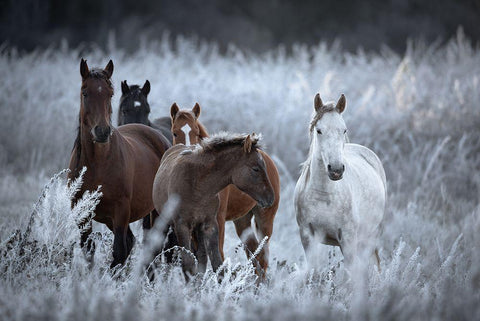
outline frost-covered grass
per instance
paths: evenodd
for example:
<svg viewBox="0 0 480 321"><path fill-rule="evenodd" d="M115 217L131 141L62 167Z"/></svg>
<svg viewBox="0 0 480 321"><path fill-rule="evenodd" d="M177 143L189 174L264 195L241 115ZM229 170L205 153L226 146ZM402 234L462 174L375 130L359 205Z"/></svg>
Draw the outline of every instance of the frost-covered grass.
<svg viewBox="0 0 480 321"><path fill-rule="evenodd" d="M0 79L0 178L0 314L4 320L107 319L188 320L277 320L306 319L375 320L476 319L480 318L480 121L480 49L474 48L460 35L442 48L412 45L403 57L386 50L379 54L349 53L321 44L314 48L296 46L290 56L280 49L261 55L245 54L233 48L224 55L219 54L215 45L179 38L172 45L167 41L142 46L132 55L127 55L112 42L109 50L60 48L20 55L13 50L3 49L0 55L0 69L6 73ZM270 247L271 266L266 283L258 286L231 224L226 229L227 280L219 285L211 272L185 285L180 267L158 266L156 280L151 284L143 274L143 258L149 248L138 223L132 224L138 241L126 266L113 275L107 268L111 260L112 234L97 224L95 264L90 271L78 246L79 233L75 223L96 203L98 195L88 195L78 207L71 209L69 200L72 190L67 188L64 174L49 178L66 167L77 124L80 85L79 62L81 56L87 59L90 66L104 66L111 57L115 65L113 80L116 90L113 102L115 114L120 94L120 80L142 84L148 78L152 85L150 99L152 118L168 115L170 105L175 101L182 107L191 108L197 100L202 106L201 119L210 131L261 132L281 172L282 194ZM315 92L320 92L324 101L337 99L342 91L347 97L346 120L351 141L369 146L380 156L386 169L389 191L386 219L381 240L381 270L360 266L347 273L341 261L341 251L325 246L318 247L323 261L315 272L306 267L294 214L292 197L300 162L305 160L308 147L307 130Z"/></svg>

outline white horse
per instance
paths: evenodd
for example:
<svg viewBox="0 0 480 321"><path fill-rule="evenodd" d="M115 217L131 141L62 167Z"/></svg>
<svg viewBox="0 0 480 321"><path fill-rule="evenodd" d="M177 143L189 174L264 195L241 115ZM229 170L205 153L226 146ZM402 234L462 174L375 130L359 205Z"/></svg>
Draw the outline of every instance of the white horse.
<svg viewBox="0 0 480 321"><path fill-rule="evenodd" d="M359 251L368 250L376 259L379 267L379 258L375 243L380 225L384 215L386 198L386 176L381 162L375 153L362 145L347 143L347 129L341 114L344 110L347 102L343 93L337 103L331 102L324 105L318 93L314 100L314 113L310 126L310 147L309 154L296 185L294 197L297 222L300 230L301 241L305 251L307 262L311 265L316 253L312 253L314 242L341 247L346 266L350 265L357 256Z"/></svg>

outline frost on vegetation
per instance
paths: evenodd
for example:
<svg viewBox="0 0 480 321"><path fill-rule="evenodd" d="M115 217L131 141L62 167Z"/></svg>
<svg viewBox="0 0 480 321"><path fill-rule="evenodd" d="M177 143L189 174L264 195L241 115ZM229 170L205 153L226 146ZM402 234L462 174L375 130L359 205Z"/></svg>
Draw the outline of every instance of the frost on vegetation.
<svg viewBox="0 0 480 321"><path fill-rule="evenodd" d="M3 258L0 265L0 270L3 274L27 272L29 277L33 277L37 267L44 266L54 266L58 268L67 264L71 263L73 252L80 235L79 222L88 223L93 216L93 212L101 197L99 190L92 192L86 192L72 208L73 195L79 191L86 168L84 168L77 179L67 185L65 179L66 169L54 175L49 183L45 185L40 197L35 204L25 228L13 231L6 239L2 239L0 256Z"/></svg>
<svg viewBox="0 0 480 321"><path fill-rule="evenodd" d="M281 198L270 243L270 266L265 283L257 282L254 265L247 258L231 223L227 223L222 283L210 269L186 285L179 260L173 266L156 259L155 280L150 283L145 272L151 248L163 240L157 235L150 244L137 223L131 225L137 241L125 266L113 272L109 271L113 239L112 232L93 222L96 248L93 268L89 269L79 245L80 225L88 224L101 195L101 189L87 193L71 208L71 198L81 185L81 179L67 185L64 171L54 176L41 194L25 227L9 228L14 220L30 213L1 217L10 223L0 230L0 315L6 320L40 319L189 320L287 320L298 319L333 320L381 320L480 319L480 202L480 130L480 84L480 52L461 33L443 46L410 45L403 56L385 50L382 54L344 53L337 45L297 46L288 54L282 48L260 55L245 53L232 47L221 55L217 46L184 38L166 39L158 43L147 43L129 56L111 41L109 51L62 48L23 54L5 47L0 53L0 70L9 70L8 77L0 77L2 117L0 128L0 164L8 173L53 172L65 166L76 132L80 91L79 59L81 55L93 66L104 66L110 57L115 63L113 83L116 90L112 103L115 117L120 95L120 80L141 84L148 78L152 85L149 101L152 109L151 118L169 115L169 108L174 100L183 108L192 108L197 100L202 107L201 119L211 134L222 130L263 133L267 151L278 165L281 182ZM361 266L347 273L339 250L321 246L319 267L306 266L295 218L292 196L299 169L308 152L308 125L316 92L320 92L325 101L337 99L342 92L347 96L347 108L344 114L351 142L367 145L378 154L385 167L389 193L385 220L379 242L381 263L379 272L375 267ZM18 179L3 180L0 189L1 195L13 195L33 184L19 175ZM0 197L0 205L11 213L16 207L5 205L10 197Z"/></svg>

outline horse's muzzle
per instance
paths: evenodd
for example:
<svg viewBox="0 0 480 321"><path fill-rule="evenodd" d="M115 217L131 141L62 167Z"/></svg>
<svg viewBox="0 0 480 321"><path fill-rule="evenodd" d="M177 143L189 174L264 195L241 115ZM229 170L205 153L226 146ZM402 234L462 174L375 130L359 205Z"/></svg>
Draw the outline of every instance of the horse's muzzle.
<svg viewBox="0 0 480 321"><path fill-rule="evenodd" d="M335 168L330 165L328 165L328 175L331 180L336 181L342 179L345 168L344 164L343 166L342 164L341 167L337 168Z"/></svg>
<svg viewBox="0 0 480 321"><path fill-rule="evenodd" d="M272 193L272 196L267 197L269 198L258 200L257 203L263 208L267 208L272 206L275 200L275 197Z"/></svg>
<svg viewBox="0 0 480 321"><path fill-rule="evenodd" d="M108 140L112 132L112 130L110 126L104 126L106 127L100 126L96 126L93 131L94 137L94 142L103 143L109 142L108 141Z"/></svg>

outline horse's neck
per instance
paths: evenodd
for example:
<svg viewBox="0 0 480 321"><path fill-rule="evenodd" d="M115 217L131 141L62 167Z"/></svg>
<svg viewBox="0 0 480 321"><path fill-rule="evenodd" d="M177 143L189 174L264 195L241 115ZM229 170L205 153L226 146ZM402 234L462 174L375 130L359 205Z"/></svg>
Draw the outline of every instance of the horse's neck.
<svg viewBox="0 0 480 321"><path fill-rule="evenodd" d="M230 155L227 155L224 150L217 155L211 155L209 160L203 165L205 172L209 175L205 175L204 184L208 186L212 187L212 191L216 194L229 185L232 184L232 169L236 167L237 164L232 164L232 159L236 160L239 158L234 158Z"/></svg>

